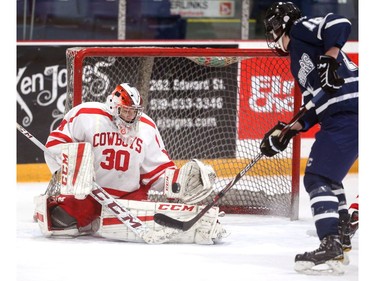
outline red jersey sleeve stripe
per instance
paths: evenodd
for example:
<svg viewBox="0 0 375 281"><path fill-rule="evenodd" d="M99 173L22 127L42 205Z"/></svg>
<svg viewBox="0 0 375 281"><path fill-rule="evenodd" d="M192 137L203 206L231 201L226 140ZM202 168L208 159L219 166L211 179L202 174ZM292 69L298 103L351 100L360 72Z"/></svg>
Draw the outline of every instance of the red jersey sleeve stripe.
<svg viewBox="0 0 375 281"><path fill-rule="evenodd" d="M129 192L117 190L118 189L114 189L107 187L103 187L103 188L106 192L112 196L117 197L115 198L120 198L128 194L129 194Z"/></svg>
<svg viewBox="0 0 375 281"><path fill-rule="evenodd" d="M105 116L111 119L112 121L112 115L107 112L102 110L103 109L93 108L82 108L77 112L75 116L74 116L69 119L69 123L70 123L78 116L82 114L96 114Z"/></svg>
<svg viewBox="0 0 375 281"><path fill-rule="evenodd" d="M112 120L112 115L107 112L100 109L94 108L82 108L72 117L68 120L63 119L60 125L59 126L60 130L63 130L67 123L71 123L78 115L83 114L98 114L106 116Z"/></svg>
<svg viewBox="0 0 375 281"><path fill-rule="evenodd" d="M72 142L73 140L65 134L55 131L51 133L50 136L55 138L57 139L61 139L66 141L67 142Z"/></svg>
<svg viewBox="0 0 375 281"><path fill-rule="evenodd" d="M52 147L56 145L67 143L68 142L64 142L59 140L51 140L53 141L49 141L46 145L47 148Z"/></svg>
<svg viewBox="0 0 375 281"><path fill-rule="evenodd" d="M157 143L160 148L160 143L158 138L155 134L155 140Z"/></svg>
<svg viewBox="0 0 375 281"><path fill-rule="evenodd" d="M170 157L168 153L164 148L162 151L162 152L167 155L170 160Z"/></svg>
<svg viewBox="0 0 375 281"><path fill-rule="evenodd" d="M60 144L65 143L72 143L73 141L73 140L64 134L57 132L53 132L49 135L52 137L56 138L56 139L48 141L46 145L47 148L50 147Z"/></svg>
<svg viewBox="0 0 375 281"><path fill-rule="evenodd" d="M63 119L59 126L59 129L62 130L63 130L66 124L67 124L67 120Z"/></svg>
<svg viewBox="0 0 375 281"><path fill-rule="evenodd" d="M59 127L59 130L63 130L66 124L73 122L74 118L75 118L81 114L97 114L105 116L111 119L112 121L112 115L111 115L107 112L100 109L92 108L82 108L77 112L75 116L71 117L68 121L64 119L61 123ZM50 141L46 144L46 147L50 147L58 144L65 143L71 143L74 141L73 140L64 134L63 134L59 132L53 132L49 135L52 137L60 139L65 141L52 140Z"/></svg>
<svg viewBox="0 0 375 281"><path fill-rule="evenodd" d="M155 122L154 124L151 120L150 120L144 117L141 117L140 120L140 122L146 123L147 124L154 128L156 128Z"/></svg>
<svg viewBox="0 0 375 281"><path fill-rule="evenodd" d="M149 172L141 175L140 179L141 181L145 179L150 179L152 178L159 173L168 168L177 168L173 161L170 161L166 163L157 167L157 168L152 171Z"/></svg>

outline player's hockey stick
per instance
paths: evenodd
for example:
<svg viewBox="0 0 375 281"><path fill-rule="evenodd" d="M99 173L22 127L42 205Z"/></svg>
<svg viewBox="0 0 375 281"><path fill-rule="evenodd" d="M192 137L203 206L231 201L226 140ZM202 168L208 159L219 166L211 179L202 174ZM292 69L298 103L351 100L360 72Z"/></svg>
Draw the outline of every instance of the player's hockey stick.
<svg viewBox="0 0 375 281"><path fill-rule="evenodd" d="M299 111L290 121L283 129L280 134L281 137L283 137L290 129L295 123L297 123L300 118L309 110L314 107L315 107L316 104L321 98L325 93L320 87L320 91L308 102L302 107Z"/></svg>
<svg viewBox="0 0 375 281"><path fill-rule="evenodd" d="M164 231L156 232L152 230L140 220L137 216L133 215L130 211L125 208L114 198L109 194L101 187L96 183L94 181L93 187L90 194L93 198L105 208L109 211L132 231L146 242L151 244L158 243L162 243L166 241L170 240L170 237L180 232L173 229ZM51 154L43 144L24 128L20 124L16 123L18 131L19 131L42 150L44 152L48 154L53 158L56 157Z"/></svg>
<svg viewBox="0 0 375 281"><path fill-rule="evenodd" d="M156 213L154 216L154 221L160 225L178 229L185 231L189 230L199 219L203 217L205 213L219 201L219 199L223 197L249 170L263 157L263 153L259 153L253 160L240 171L232 181L228 183L226 187L217 194L212 201L201 210L196 216L191 219L187 221L181 221L173 218L161 213ZM290 129L309 109L313 108L318 100L324 95L324 91L321 89L309 102L304 105L285 127L280 134L282 136L286 134Z"/></svg>

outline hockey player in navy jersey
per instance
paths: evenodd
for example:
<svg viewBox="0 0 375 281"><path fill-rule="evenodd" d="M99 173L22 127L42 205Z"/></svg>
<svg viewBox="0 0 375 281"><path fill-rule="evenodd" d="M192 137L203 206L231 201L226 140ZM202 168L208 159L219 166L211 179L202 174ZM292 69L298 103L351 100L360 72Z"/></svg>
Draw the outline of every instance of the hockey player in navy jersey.
<svg viewBox="0 0 375 281"><path fill-rule="evenodd" d="M358 68L342 50L351 31L351 24L349 20L341 16L330 13L321 17L308 18L303 16L299 8L291 2L275 2L267 10L264 21L268 46L274 50L280 55L289 55L291 72L301 90L304 103L309 102L322 88L326 94L288 132L285 136L280 137L280 132L287 125L279 121L264 137L260 146L262 153L268 157L272 157L286 148L290 140L300 132L305 132L316 124L320 124L320 130L316 135L305 170L304 179L305 190L309 194L312 213L320 242L320 246L316 250L295 255L295 270L304 273L311 273L315 271L317 265L328 264L327 272L341 275L344 271L342 265L345 264L344 253L351 250L348 209L344 189L342 182L352 165L358 157Z"/></svg>

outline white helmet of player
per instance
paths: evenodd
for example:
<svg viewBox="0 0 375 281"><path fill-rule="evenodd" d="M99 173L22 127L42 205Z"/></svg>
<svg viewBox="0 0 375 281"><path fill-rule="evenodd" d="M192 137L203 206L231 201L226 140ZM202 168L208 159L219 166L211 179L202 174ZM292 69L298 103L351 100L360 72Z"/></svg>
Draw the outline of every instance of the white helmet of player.
<svg viewBox="0 0 375 281"><path fill-rule="evenodd" d="M114 121L119 130L121 134L125 135L137 128L138 122L142 114L143 110L143 101L138 90L127 83L124 83L117 85L113 92L107 97L106 103L110 111L113 116Z"/></svg>

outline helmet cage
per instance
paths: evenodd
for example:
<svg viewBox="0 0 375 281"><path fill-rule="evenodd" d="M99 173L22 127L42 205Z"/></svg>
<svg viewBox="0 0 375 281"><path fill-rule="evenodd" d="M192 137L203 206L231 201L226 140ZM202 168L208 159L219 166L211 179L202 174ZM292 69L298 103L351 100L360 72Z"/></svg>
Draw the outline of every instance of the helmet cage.
<svg viewBox="0 0 375 281"><path fill-rule="evenodd" d="M137 105L132 102L131 99L127 93L125 96L119 92L117 90L115 93L114 91L114 96L118 97L121 101L116 104L115 108L115 112L114 116L115 118L119 118L124 122L126 126L130 126L138 121L142 114L143 110L144 109L142 105ZM129 116L133 116L130 120L127 118L125 118Z"/></svg>
<svg viewBox="0 0 375 281"><path fill-rule="evenodd" d="M142 114L144 109L142 105L143 101L137 89L133 87L126 83L117 86L110 96L109 99L109 105L112 110L112 114L114 119L114 122L121 132L126 132L135 129Z"/></svg>
<svg viewBox="0 0 375 281"><path fill-rule="evenodd" d="M268 47L276 51L280 55L288 55L288 53L285 49L282 43L282 38L285 34L288 35L291 27L295 20L299 19L302 15L300 9L291 2L276 2L267 10L266 15L264 21L265 30L266 30L265 34Z"/></svg>

